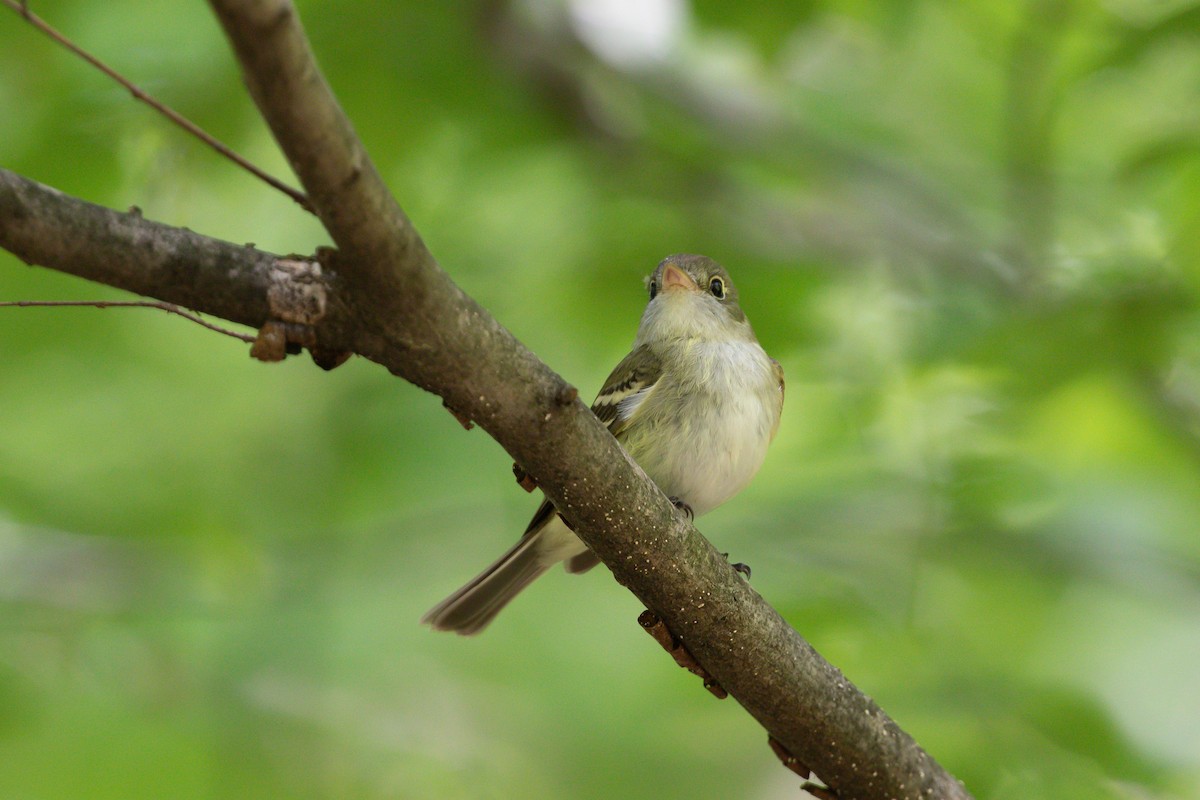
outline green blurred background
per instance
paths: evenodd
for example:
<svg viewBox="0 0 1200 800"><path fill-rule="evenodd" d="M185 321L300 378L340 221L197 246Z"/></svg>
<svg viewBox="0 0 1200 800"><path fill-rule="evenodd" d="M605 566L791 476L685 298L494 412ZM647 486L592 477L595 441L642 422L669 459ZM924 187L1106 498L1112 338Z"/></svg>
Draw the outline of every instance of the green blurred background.
<svg viewBox="0 0 1200 800"><path fill-rule="evenodd" d="M705 252L730 266L763 345L785 365L789 389L781 432L758 480L699 526L719 547L753 566L755 588L981 798L1200 798L1200 3L1162 0L1036 0L944 2L617 0L299 3L324 70L395 193L449 273L554 368L590 396L630 344L644 300L641 278L668 252ZM536 503L513 483L506 454L480 430L466 434L437 401L361 359L326 375L304 358L264 366L236 342L148 310L0 309L0 798L792 798L798 781L774 762L763 732L731 701L715 702L636 626L639 605L601 569L578 579L552 572L475 641L429 632L418 616L515 540ZM276 252L310 252L327 241L315 220L134 103L127 94L4 11L0 15L0 164L79 197ZM233 59L204 3L36 1L33 10L272 173L291 178L243 90ZM0 256L0 299L113 299L126 295Z"/></svg>

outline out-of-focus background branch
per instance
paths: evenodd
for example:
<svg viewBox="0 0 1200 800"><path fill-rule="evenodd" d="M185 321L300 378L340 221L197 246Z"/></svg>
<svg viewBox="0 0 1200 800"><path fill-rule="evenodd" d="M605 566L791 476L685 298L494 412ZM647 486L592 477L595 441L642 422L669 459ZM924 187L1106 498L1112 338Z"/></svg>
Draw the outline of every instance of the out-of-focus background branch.
<svg viewBox="0 0 1200 800"><path fill-rule="evenodd" d="M1197 314L1200 12L1193 3L1037 1L1006 4L519 1L469 4L299 4L329 79L410 215L462 285L586 394L627 349L643 299L638 279L667 251L705 251L732 267L760 337L790 375L784 426L762 475L740 499L700 522L710 539L754 566L754 586L982 798L1199 797L1200 614L1200 318ZM513 487L504 454L487 437L469 435L424 395L353 361L328 377L302 362L230 368L231 343L175 319L9 308L0 320L0 793L17 796L479 797L794 796L796 782L771 762L755 726L668 667L635 627L636 603L609 580L550 576L477 643L431 636L414 619L522 528L531 501ZM0 30L0 164L76 195L279 253L325 244L317 222L188 141L13 19ZM286 175L205 6L60 1L35 10L275 175ZM2 299L76 299L120 296L0 255Z"/></svg>

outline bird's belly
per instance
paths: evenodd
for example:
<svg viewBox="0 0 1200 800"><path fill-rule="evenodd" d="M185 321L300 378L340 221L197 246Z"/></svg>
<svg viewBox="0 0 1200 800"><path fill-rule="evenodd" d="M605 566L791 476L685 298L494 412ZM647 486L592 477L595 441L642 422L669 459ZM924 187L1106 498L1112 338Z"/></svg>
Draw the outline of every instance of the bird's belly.
<svg viewBox="0 0 1200 800"><path fill-rule="evenodd" d="M685 502L697 516L721 505L743 489L755 475L764 460L775 422L772 409L755 398L757 393L746 390L690 398L685 405L688 410L683 413L655 413L653 408L644 409L648 415L656 418L656 440L671 442L670 446L647 448L641 436L633 436L625 443L630 454L667 495Z"/></svg>

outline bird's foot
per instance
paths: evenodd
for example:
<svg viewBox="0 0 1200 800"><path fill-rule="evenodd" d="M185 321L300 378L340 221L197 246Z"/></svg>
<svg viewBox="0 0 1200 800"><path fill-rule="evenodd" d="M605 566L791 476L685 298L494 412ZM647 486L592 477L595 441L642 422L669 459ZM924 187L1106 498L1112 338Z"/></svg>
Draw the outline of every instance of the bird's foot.
<svg viewBox="0 0 1200 800"><path fill-rule="evenodd" d="M734 571L742 575L748 581L750 580L752 572L751 567L747 564L740 562L730 564ZM722 553L722 555L727 561L729 557L729 553Z"/></svg>
<svg viewBox="0 0 1200 800"><path fill-rule="evenodd" d="M675 507L677 509L682 511L687 517L689 521L694 520L694 513L691 507L686 503L677 497L670 497L669 499Z"/></svg>

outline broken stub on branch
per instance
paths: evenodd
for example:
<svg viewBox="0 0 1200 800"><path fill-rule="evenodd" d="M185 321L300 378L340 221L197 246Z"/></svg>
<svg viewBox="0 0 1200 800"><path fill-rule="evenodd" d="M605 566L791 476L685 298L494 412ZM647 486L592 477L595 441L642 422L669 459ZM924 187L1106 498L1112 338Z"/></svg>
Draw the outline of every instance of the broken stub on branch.
<svg viewBox="0 0 1200 800"><path fill-rule="evenodd" d="M289 354L299 353L301 348L315 346L317 339L313 326L324 317L326 309L326 289L320 266L316 261L296 259L278 259L271 268L267 293L270 318L263 324L251 349L251 356L261 361L281 361ZM339 360L333 357L331 363Z"/></svg>
<svg viewBox="0 0 1200 800"><path fill-rule="evenodd" d="M701 678L706 689L719 699L723 699L729 695L697 661L654 612L646 609L638 618L639 624L671 655L678 665Z"/></svg>

